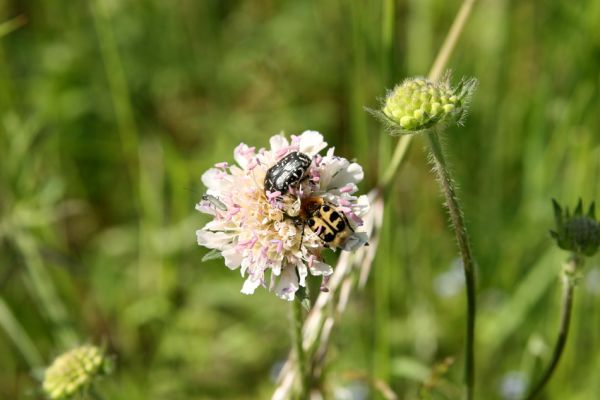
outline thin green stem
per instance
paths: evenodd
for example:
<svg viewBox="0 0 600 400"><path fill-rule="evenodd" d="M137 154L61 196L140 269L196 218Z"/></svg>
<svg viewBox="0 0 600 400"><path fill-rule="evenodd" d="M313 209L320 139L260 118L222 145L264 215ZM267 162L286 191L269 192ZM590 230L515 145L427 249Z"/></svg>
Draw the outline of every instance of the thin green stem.
<svg viewBox="0 0 600 400"><path fill-rule="evenodd" d="M43 360L37 348L24 328L17 319L12 311L2 297L0 295L0 327L2 327L10 339L12 339L17 348L18 348L31 369L37 368L43 365Z"/></svg>
<svg viewBox="0 0 600 400"><path fill-rule="evenodd" d="M580 267L583 262L583 257L575 255L565 265L562 278L563 288L563 296L562 300L560 326L551 361L540 379L527 396L525 400L532 400L542 393L545 386L551 378L559 362L567 341L572 311L575 283L575 272Z"/></svg>
<svg viewBox="0 0 600 400"><path fill-rule="evenodd" d="M383 217L389 222L383 224L377 260L377 267L373 272L373 284L374 290L378 295L374 297L373 312L373 347L371 365L371 371L374 381L386 382L390 380L391 370L390 331L391 295L391 283L393 279L393 270L396 264L392 256L393 248L391 230L393 215L393 210L388 206ZM381 39L380 70L382 83L387 86L392 83L394 56L395 10L395 0L381 0ZM392 139L382 127L378 145L378 171L388 170L393 149ZM383 398L373 385L373 399L378 400Z"/></svg>
<svg viewBox="0 0 600 400"><path fill-rule="evenodd" d="M476 300L476 296L475 263L470 246L467 229L464 220L462 211L457 198L455 187L450 171L448 167L442 146L440 142L438 133L435 129L427 133L427 137L429 142L434 169L445 197L453 229L454 229L463 264L467 291L467 319L465 353L465 375L464 377L467 400L473 399L473 391L475 378L474 369L474 358L475 352L474 348L475 334Z"/></svg>
<svg viewBox="0 0 600 400"><path fill-rule="evenodd" d="M23 15L18 15L18 16L9 20L0 23L0 38L9 34L13 32L21 27L27 23L27 18Z"/></svg>
<svg viewBox="0 0 600 400"><path fill-rule="evenodd" d="M366 70L366 44L364 31L365 21L365 3L361 2L354 1L349 2L352 24L351 40L353 57L351 66L349 79L350 89L350 117L351 121L350 130L352 142L357 151L356 156L359 160L364 160L368 159L369 153L369 139L366 115L363 111L363 106L366 101L364 80L367 75Z"/></svg>
<svg viewBox="0 0 600 400"><path fill-rule="evenodd" d="M137 182L139 175L138 144L138 132L127 79L119 51L116 38L111 25L111 15L106 4L106 0L92 0L90 3L94 25L98 36L98 41L109 87L122 147L123 155L128 167L132 182Z"/></svg>
<svg viewBox="0 0 600 400"><path fill-rule="evenodd" d="M40 307L53 325L55 332L60 343L63 348L69 348L79 341L76 333L72 326L67 309L59 295L52 279L36 245L35 241L31 236L24 234L17 234L14 239L16 247L22 255L31 284L31 288L39 303Z"/></svg>
<svg viewBox="0 0 600 400"><path fill-rule="evenodd" d="M309 398L310 386L310 380L306 356L303 345L303 335L302 330L304 321L303 314L302 305L299 300L295 299L292 303L293 311L293 318L292 322L293 328L293 337L298 376L300 377L300 385L299 396L300 400L306 400Z"/></svg>
<svg viewBox="0 0 600 400"><path fill-rule="evenodd" d="M393 154L392 159L384 173L380 182L379 186L385 189L389 186L399 168L407 153L411 141L412 135L403 136L399 139Z"/></svg>

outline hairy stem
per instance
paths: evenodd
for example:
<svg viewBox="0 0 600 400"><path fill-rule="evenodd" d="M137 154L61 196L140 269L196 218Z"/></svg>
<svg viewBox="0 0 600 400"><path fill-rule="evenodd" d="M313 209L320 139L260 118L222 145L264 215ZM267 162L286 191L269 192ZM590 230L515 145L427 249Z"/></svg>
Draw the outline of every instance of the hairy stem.
<svg viewBox="0 0 600 400"><path fill-rule="evenodd" d="M540 379L527 396L525 400L534 400L542 391L551 378L559 362L567 341L572 311L573 299L575 284L574 272L580 267L583 261L582 257L574 255L564 267L562 279L563 287L563 296L562 300L560 325L558 337L554 347L552 358L548 366Z"/></svg>
<svg viewBox="0 0 600 400"><path fill-rule="evenodd" d="M310 379L308 373L308 368L306 358L306 356L303 345L303 332L302 334L304 320L302 306L301 302L296 298L293 302L293 318L292 322L293 328L293 337L298 376L300 377L299 381L300 385L299 396L299 400L306 400L309 398L310 386Z"/></svg>
<svg viewBox="0 0 600 400"><path fill-rule="evenodd" d="M445 197L451 221L452 227L455 233L463 264L464 270L467 294L467 310L465 356L465 373L464 380L467 400L473 399L473 391L475 379L474 368L474 354L476 303L476 294L475 263L470 247L468 235L461 208L459 204L453 180L444 155L443 149L436 129L427 133L434 169Z"/></svg>

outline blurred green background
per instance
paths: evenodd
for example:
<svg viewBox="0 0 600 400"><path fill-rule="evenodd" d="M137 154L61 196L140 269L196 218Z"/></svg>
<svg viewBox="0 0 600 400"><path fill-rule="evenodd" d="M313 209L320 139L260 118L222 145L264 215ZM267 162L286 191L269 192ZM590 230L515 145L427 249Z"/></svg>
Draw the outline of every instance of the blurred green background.
<svg viewBox="0 0 600 400"><path fill-rule="evenodd" d="M208 220L193 209L204 190L199 179L203 171L219 161L232 161L232 149L241 141L261 148L272 134L319 130L341 155L358 160L365 168L364 190L371 188L397 139L383 137L379 124L363 111L405 76L426 75L460 4L458 0L348 1L87 0L3 0L0 4L0 198L0 399L39 398L39 369L75 343L105 344L116 357L117 371L100 386L109 399L268 399L274 387L273 375L289 350L288 305L263 289L250 297L239 294L243 279L217 261L199 262L207 250L195 245L195 231ZM567 254L554 249L547 232L552 226L551 197L572 207L580 196L587 202L600 199L600 1L564 2L479 0L449 64L456 76L475 76L481 81L465 128L450 128L446 135L479 267L479 310L477 352L477 391L481 399L517 399L526 382L536 378L549 358L557 330L560 287L557 274ZM384 379L402 399L416 399L430 368L450 356L457 359L431 396L435 399L456 398L461 383L465 301L456 246L424 153L422 138L416 138L388 200L383 241L366 291L357 292L335 333L323 387L340 398L370 398L370 378ZM544 399L600 399L600 266L598 257L590 260L576 295L572 334L559 369Z"/></svg>

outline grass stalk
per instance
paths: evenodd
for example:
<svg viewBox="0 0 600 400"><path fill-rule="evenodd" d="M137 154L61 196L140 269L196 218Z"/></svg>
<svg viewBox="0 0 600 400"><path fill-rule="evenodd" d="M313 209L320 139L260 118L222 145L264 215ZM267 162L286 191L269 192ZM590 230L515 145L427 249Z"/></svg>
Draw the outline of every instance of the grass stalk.
<svg viewBox="0 0 600 400"><path fill-rule="evenodd" d="M364 82L366 75L366 44L364 30L365 3L359 2L350 2L351 26L352 30L351 34L352 48L352 67L350 70L349 82L350 88L350 130L353 148L356 149L356 157L360 160L367 160L369 155L369 138L367 130L367 117L363 111L363 107L366 99L364 86Z"/></svg>
<svg viewBox="0 0 600 400"><path fill-rule="evenodd" d="M374 340L372 366L371 370L375 380L384 382L388 382L390 378L390 320L391 288L395 264L393 256L393 249L391 229L394 217L392 208L387 207L384 217L385 221L381 237L380 246L376 262L377 267L374 271L373 281L374 291L374 313L373 317L374 329ZM395 17L395 0L382 0L381 5L382 20L381 31L380 67L381 79L386 86L392 82L393 72ZM378 170L383 170L389 165L392 147L392 138L382 129L378 143ZM382 397L375 389L374 394L376 400Z"/></svg>
<svg viewBox="0 0 600 400"><path fill-rule="evenodd" d="M37 298L40 307L52 324L62 348L66 349L71 347L78 342L78 338L70 322L67 310L56 290L53 281L46 268L33 239L26 235L20 234L15 239L15 243L23 257L31 284L32 290Z"/></svg>
<svg viewBox="0 0 600 400"><path fill-rule="evenodd" d="M442 46L436 57L428 76L429 79L434 80L438 80L446 68L449 59L452 54L454 49L470 15L475 2L475 0L464 0L453 22Z"/></svg>
<svg viewBox="0 0 600 400"><path fill-rule="evenodd" d="M138 274L138 284L140 288L147 288L156 276L156 271L151 272L149 266L156 264L152 262L154 258L149 244L148 229L146 219L148 211L145 207L142 189L142 182L140 136L136 121L127 77L111 22L111 14L105 0L91 0L90 4L94 23L112 102L121 143L123 159L126 165L132 189L132 199L133 211L138 221L138 258L137 262Z"/></svg>
<svg viewBox="0 0 600 400"><path fill-rule="evenodd" d="M381 42L381 66L380 64L382 79L387 86L392 76L393 58L394 49L393 44L395 25L395 0L382 0L382 19Z"/></svg>
<svg viewBox="0 0 600 400"><path fill-rule="evenodd" d="M108 82L124 155L129 170L130 178L133 182L137 182L139 165L138 158L138 132L133 109L130 99L130 93L124 68L119 54L117 42L110 23L110 15L104 0L94 0L90 1L95 29L97 33L102 58Z"/></svg>
<svg viewBox="0 0 600 400"><path fill-rule="evenodd" d="M467 296L467 311L465 357L465 373L464 380L467 400L473 399L473 394L475 378L474 364L475 348L474 350L475 333L476 299L475 263L470 246L468 234L463 215L456 193L455 185L439 138L439 132L433 128L427 135L431 153L432 163L440 185L446 199L446 205L449 212L452 227L455 233L464 268Z"/></svg>
<svg viewBox="0 0 600 400"><path fill-rule="evenodd" d="M293 308L292 329L292 338L294 345L295 356L297 367L297 371L299 378L299 400L306 400L309 398L310 388L310 379L306 357L303 345L303 326L304 322L302 304L298 299L294 299L292 307Z"/></svg>
<svg viewBox="0 0 600 400"><path fill-rule="evenodd" d="M27 332L15 317L13 313L2 297L0 297L0 325L5 331L9 338L11 338L14 343L21 353L30 368L42 367L43 363L42 357Z"/></svg>
<svg viewBox="0 0 600 400"><path fill-rule="evenodd" d="M13 32L21 27L27 23L27 19L23 14L18 16L4 22L0 23L0 38L1 38Z"/></svg>
<svg viewBox="0 0 600 400"><path fill-rule="evenodd" d="M574 273L583 265L583 256L573 255L565 265L562 274L563 294L561 308L561 314L559 331L550 362L546 369L537 383L529 393L525 400L532 400L541 394L546 385L550 380L560 360L566 344L568 336L572 311L574 292L576 281Z"/></svg>

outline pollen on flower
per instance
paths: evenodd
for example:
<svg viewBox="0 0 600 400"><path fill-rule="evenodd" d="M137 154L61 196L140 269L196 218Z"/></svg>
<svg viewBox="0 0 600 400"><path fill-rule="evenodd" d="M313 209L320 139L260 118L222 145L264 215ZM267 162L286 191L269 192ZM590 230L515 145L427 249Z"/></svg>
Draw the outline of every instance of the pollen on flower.
<svg viewBox="0 0 600 400"><path fill-rule="evenodd" d="M252 294L259 285L275 291L278 296L287 300L292 300L297 290L306 284L308 274L326 277L333 272L331 267L322 261L321 251L327 247L351 250L366 242L366 234L354 231L362 225L362 218L368 210L369 204L366 196L355 196L357 185L363 177L362 167L334 154L331 148L325 156L318 155L327 145L319 132L307 131L289 141L282 134L270 138L270 149L258 149L241 144L234 150L235 164L220 163L203 174L202 180L207 189L207 193L196 207L200 211L211 215L213 219L197 232L197 243L220 253L227 267L238 270L245 279L241 293ZM348 228L338 234L335 241L325 242L323 232L307 227L308 218L325 217L317 214L306 215L302 208L308 198L318 198L337 209L342 216L350 221ZM265 188L265 177L269 184L284 190L271 191ZM278 164L285 157L284 165ZM272 170L277 163L278 170Z"/></svg>

